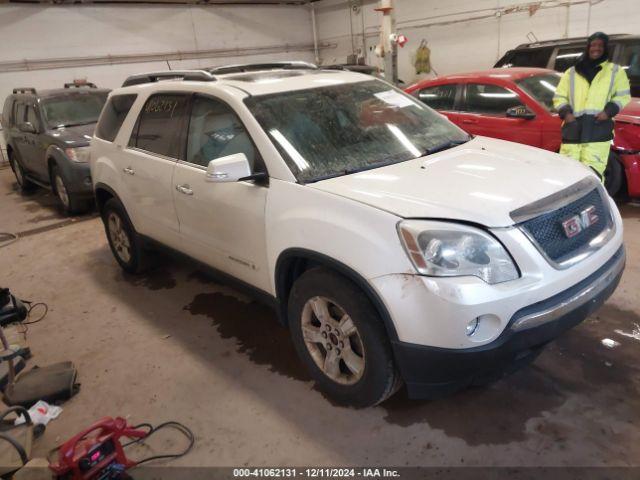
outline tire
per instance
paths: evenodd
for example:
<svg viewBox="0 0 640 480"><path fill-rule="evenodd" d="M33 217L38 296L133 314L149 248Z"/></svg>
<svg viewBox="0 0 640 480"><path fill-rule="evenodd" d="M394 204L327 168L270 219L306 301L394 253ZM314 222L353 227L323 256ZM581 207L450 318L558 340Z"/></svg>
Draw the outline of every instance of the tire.
<svg viewBox="0 0 640 480"><path fill-rule="evenodd" d="M359 288L346 278L325 268L315 268L305 272L294 284L289 297L288 316L292 339L298 354L321 390L337 403L357 407L373 406L382 402L398 390L402 383L394 363L391 347L382 321L367 297Z"/></svg>
<svg viewBox="0 0 640 480"><path fill-rule="evenodd" d="M122 269L129 273L139 273L144 270L145 264L145 257L140 236L136 232L131 223L128 216L120 202L111 197L105 204L102 210L102 217L109 245L114 256Z"/></svg>
<svg viewBox="0 0 640 480"><path fill-rule="evenodd" d="M16 157L14 153L9 153L9 162L12 170L16 178L16 181L21 192L26 192L31 191L35 188L35 184L28 180L25 175L24 170L19 161Z"/></svg>
<svg viewBox="0 0 640 480"><path fill-rule="evenodd" d="M90 203L86 199L78 198L77 194L69 192L67 187L68 183L65 179L58 166L54 164L51 168L50 175L52 188L61 204L64 211L70 215L83 213L89 210Z"/></svg>
<svg viewBox="0 0 640 480"><path fill-rule="evenodd" d="M617 156L615 153L611 152L609 156L606 169L604 173L604 184L607 191L611 197L615 197L625 193L622 188L624 184L624 169Z"/></svg>

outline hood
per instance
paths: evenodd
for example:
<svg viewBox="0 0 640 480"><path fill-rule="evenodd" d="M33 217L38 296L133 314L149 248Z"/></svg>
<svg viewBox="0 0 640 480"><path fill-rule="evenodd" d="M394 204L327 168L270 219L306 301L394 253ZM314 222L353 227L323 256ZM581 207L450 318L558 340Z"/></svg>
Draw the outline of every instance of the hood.
<svg viewBox="0 0 640 480"><path fill-rule="evenodd" d="M632 98L630 102L621 110L619 114L615 116L615 120L623 122L638 124L640 125L640 98Z"/></svg>
<svg viewBox="0 0 640 480"><path fill-rule="evenodd" d="M49 135L57 139L67 147L76 147L89 145L91 139L95 129L96 123L90 123L90 124L67 127L49 130Z"/></svg>
<svg viewBox="0 0 640 480"><path fill-rule="evenodd" d="M591 175L588 169L572 159L544 150L519 144L483 137L477 137L466 144L432 155L376 169L317 182L308 186L370 205L405 218L439 218L472 222L489 227L503 227L513 225L510 212L555 193Z"/></svg>

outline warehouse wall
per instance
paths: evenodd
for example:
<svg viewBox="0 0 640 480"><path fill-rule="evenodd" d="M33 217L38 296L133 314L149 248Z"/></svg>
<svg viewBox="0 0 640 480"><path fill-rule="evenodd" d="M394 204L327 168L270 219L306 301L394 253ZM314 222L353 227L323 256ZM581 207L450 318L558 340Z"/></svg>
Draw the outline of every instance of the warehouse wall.
<svg viewBox="0 0 640 480"><path fill-rule="evenodd" d="M6 96L17 86L30 86L41 89L56 87L77 78L86 78L102 87L118 87L128 75L145 71L167 70L167 63L163 61L33 70L23 70L34 60L69 58L87 58L88 63L95 62L95 56L155 54L216 50L227 50L213 57L169 62L172 69L192 68L240 62L294 59L313 61L311 16L308 7L271 5L257 6L124 6L98 6L76 5L63 6L25 5L0 6L0 43L2 50L0 63L0 109ZM15 61L27 60L26 66L18 67L21 71L6 71L16 68ZM277 28L285 24L287 28Z"/></svg>
<svg viewBox="0 0 640 480"><path fill-rule="evenodd" d="M397 31L407 36L410 41L399 52L399 77L408 83L416 80L412 59L422 39L426 39L431 52L432 66L439 75L489 68L509 49L519 44L528 42L527 33L532 32L538 40L580 36L600 30L610 33L640 33L640 2L636 0L548 0L542 1L514 0L395 0ZM323 63L344 63L347 55L360 49L367 55L367 63L381 66L380 60L370 51L379 41L380 13L374 11L378 1L361 0L323 0L315 4L319 41L337 42L337 49L320 51Z"/></svg>

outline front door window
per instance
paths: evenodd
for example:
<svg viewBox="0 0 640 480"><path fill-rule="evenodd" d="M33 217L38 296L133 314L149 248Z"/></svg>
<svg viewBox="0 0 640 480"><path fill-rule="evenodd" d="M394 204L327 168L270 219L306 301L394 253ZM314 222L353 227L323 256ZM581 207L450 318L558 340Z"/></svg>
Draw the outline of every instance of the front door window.
<svg viewBox="0 0 640 480"><path fill-rule="evenodd" d="M238 153L244 153L252 170L264 171L256 149L247 131L237 115L229 106L212 98L197 96L193 104L187 141L187 151L186 162L206 167L211 160Z"/></svg>
<svg viewBox="0 0 640 480"><path fill-rule="evenodd" d="M473 113L477 113L485 115L506 116L506 111L510 108L524 105L517 94L502 87L494 85L482 84L467 84L466 100L463 111Z"/></svg>

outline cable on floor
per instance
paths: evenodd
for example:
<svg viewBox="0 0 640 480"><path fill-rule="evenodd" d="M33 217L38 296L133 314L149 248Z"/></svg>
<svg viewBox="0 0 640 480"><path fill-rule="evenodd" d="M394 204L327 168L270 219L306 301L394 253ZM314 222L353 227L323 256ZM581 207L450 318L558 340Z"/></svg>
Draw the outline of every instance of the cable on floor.
<svg viewBox="0 0 640 480"><path fill-rule="evenodd" d="M9 232L0 232L0 248L2 248L14 243L19 240L19 236L16 234Z"/></svg>
<svg viewBox="0 0 640 480"><path fill-rule="evenodd" d="M40 317L34 320L20 322L24 325L29 325L37 323L44 319L48 312L48 305L43 302L38 302L34 303L30 301L23 300L21 301L29 306L27 314L27 319L30 319L32 311L37 307L41 306L44 307L44 310L40 316Z"/></svg>
<svg viewBox="0 0 640 480"><path fill-rule="evenodd" d="M192 431L188 427L178 422L170 421L161 424L156 427L152 427L148 424L142 424L138 426L146 426L151 427L147 436L139 440L145 440L161 429L167 427L175 429L184 435L189 440L189 444L184 451L174 454L165 454L152 456L136 462L136 466L153 460L173 458L180 458L187 454L192 448L195 442L195 437ZM128 443L136 443L137 441Z"/></svg>

